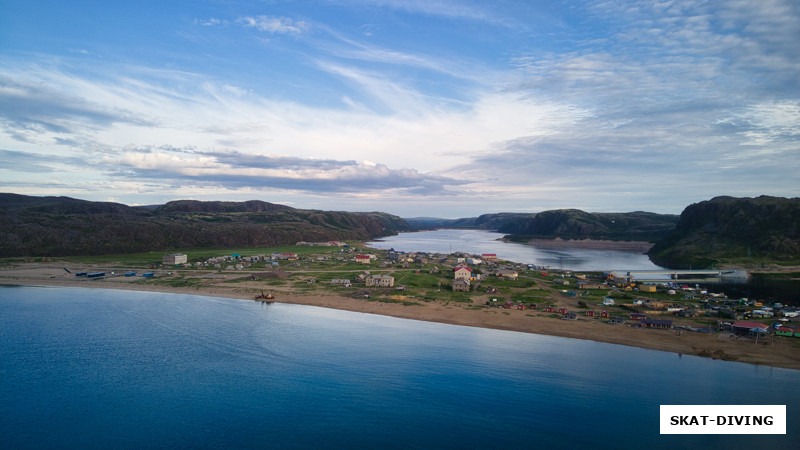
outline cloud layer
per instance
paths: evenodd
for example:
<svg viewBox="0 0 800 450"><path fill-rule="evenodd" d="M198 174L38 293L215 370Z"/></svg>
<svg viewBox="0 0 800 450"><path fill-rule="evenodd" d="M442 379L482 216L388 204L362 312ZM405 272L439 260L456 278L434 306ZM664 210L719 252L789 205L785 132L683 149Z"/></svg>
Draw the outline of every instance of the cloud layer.
<svg viewBox="0 0 800 450"><path fill-rule="evenodd" d="M315 9L277 2L271 12L206 7L208 14L182 23L177 31L164 32L164 49L153 47L147 58L137 57L134 39L103 45L74 30L72 47L88 51L59 53L10 48L0 59L0 182L3 190L36 195L63 195L140 204L184 198L243 200L254 198L316 208L389 211L406 216L432 215L462 217L497 211L530 211L566 207L598 211L644 210L677 213L690 203L720 195L796 195L800 190L800 52L800 5L789 0L709 2L671 1L577 2L564 9L527 2L504 2L489 11L480 3L364 1L328 2ZM178 24L180 15L164 14L165 20Z"/></svg>

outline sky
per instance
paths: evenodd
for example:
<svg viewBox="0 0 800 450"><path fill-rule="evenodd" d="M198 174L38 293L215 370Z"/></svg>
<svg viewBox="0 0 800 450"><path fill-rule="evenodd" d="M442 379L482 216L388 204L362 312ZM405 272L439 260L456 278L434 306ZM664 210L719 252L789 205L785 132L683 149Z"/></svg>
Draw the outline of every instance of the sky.
<svg viewBox="0 0 800 450"><path fill-rule="evenodd" d="M183 199L236 201L261 200L306 209L389 212L403 217L461 218L499 212L533 212L569 207L595 212L646 211L679 214L687 205L722 195L798 197L800 187L800 3L796 0L574 0L454 0L164 1L0 0L0 192L148 205Z"/></svg>

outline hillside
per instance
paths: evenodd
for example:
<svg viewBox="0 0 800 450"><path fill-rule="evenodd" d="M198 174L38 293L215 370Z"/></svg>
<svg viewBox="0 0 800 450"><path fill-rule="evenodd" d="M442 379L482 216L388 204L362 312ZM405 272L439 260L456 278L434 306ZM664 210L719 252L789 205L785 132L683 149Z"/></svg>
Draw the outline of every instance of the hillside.
<svg viewBox="0 0 800 450"><path fill-rule="evenodd" d="M543 239L585 239L642 241L653 242L661 238L674 228L679 216L644 212L616 213L590 213L574 209L544 211L539 213L507 213L485 214L478 217L451 220L435 219L408 221L414 228L435 227L466 228L476 228L496 231L509 234L506 238L517 241L525 241L536 238Z"/></svg>
<svg viewBox="0 0 800 450"><path fill-rule="evenodd" d="M705 268L715 263L732 261L751 262L782 262L793 263L800 260L800 198L786 198L763 196L755 198L718 197L688 206L682 213L675 229L654 245L648 253L655 264L673 268Z"/></svg>
<svg viewBox="0 0 800 450"><path fill-rule="evenodd" d="M0 257L93 255L155 251L169 251L193 248L260 247L293 244L299 241L346 240L365 240L409 230L408 224L401 218L381 212L358 213L295 209L287 206L258 201L236 202L206 202L183 200L156 206L136 207L107 202L94 202L65 197L35 197L13 194L0 194Z"/></svg>

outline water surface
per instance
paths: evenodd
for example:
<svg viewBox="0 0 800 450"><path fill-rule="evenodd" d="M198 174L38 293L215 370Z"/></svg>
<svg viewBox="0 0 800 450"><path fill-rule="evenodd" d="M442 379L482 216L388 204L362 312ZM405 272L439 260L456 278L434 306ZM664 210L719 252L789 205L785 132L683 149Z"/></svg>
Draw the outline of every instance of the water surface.
<svg viewBox="0 0 800 450"><path fill-rule="evenodd" d="M87 289L0 287L0 448L129 448L133 447L266 448L633 448L645 442L649 448L701 447L750 448L797 443L796 426L785 436L659 436L657 419L660 404L787 404L790 422L798 423L800 396L798 371L743 364L580 340L423 322L298 305L272 304L186 295Z"/></svg>
<svg viewBox="0 0 800 450"><path fill-rule="evenodd" d="M481 230L457 229L442 229L440 230L404 233L367 243L374 248L385 249L393 248L398 251L411 252L430 252L448 254L454 252L462 252L478 255L485 253L494 253L501 259L515 262L568 270L583 271L635 270L657 270L661 268L650 261L649 257L642 253L617 251L570 248L547 248L534 245L499 241L505 234Z"/></svg>

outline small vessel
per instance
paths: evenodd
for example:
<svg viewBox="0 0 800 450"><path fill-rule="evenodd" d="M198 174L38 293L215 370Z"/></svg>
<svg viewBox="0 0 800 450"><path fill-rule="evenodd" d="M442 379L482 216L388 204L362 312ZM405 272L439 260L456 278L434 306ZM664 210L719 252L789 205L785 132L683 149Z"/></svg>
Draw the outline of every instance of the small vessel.
<svg viewBox="0 0 800 450"><path fill-rule="evenodd" d="M264 293L264 291L262 291L261 294L257 295L254 300L258 300L262 301L267 300L272 300L274 297L272 293Z"/></svg>

